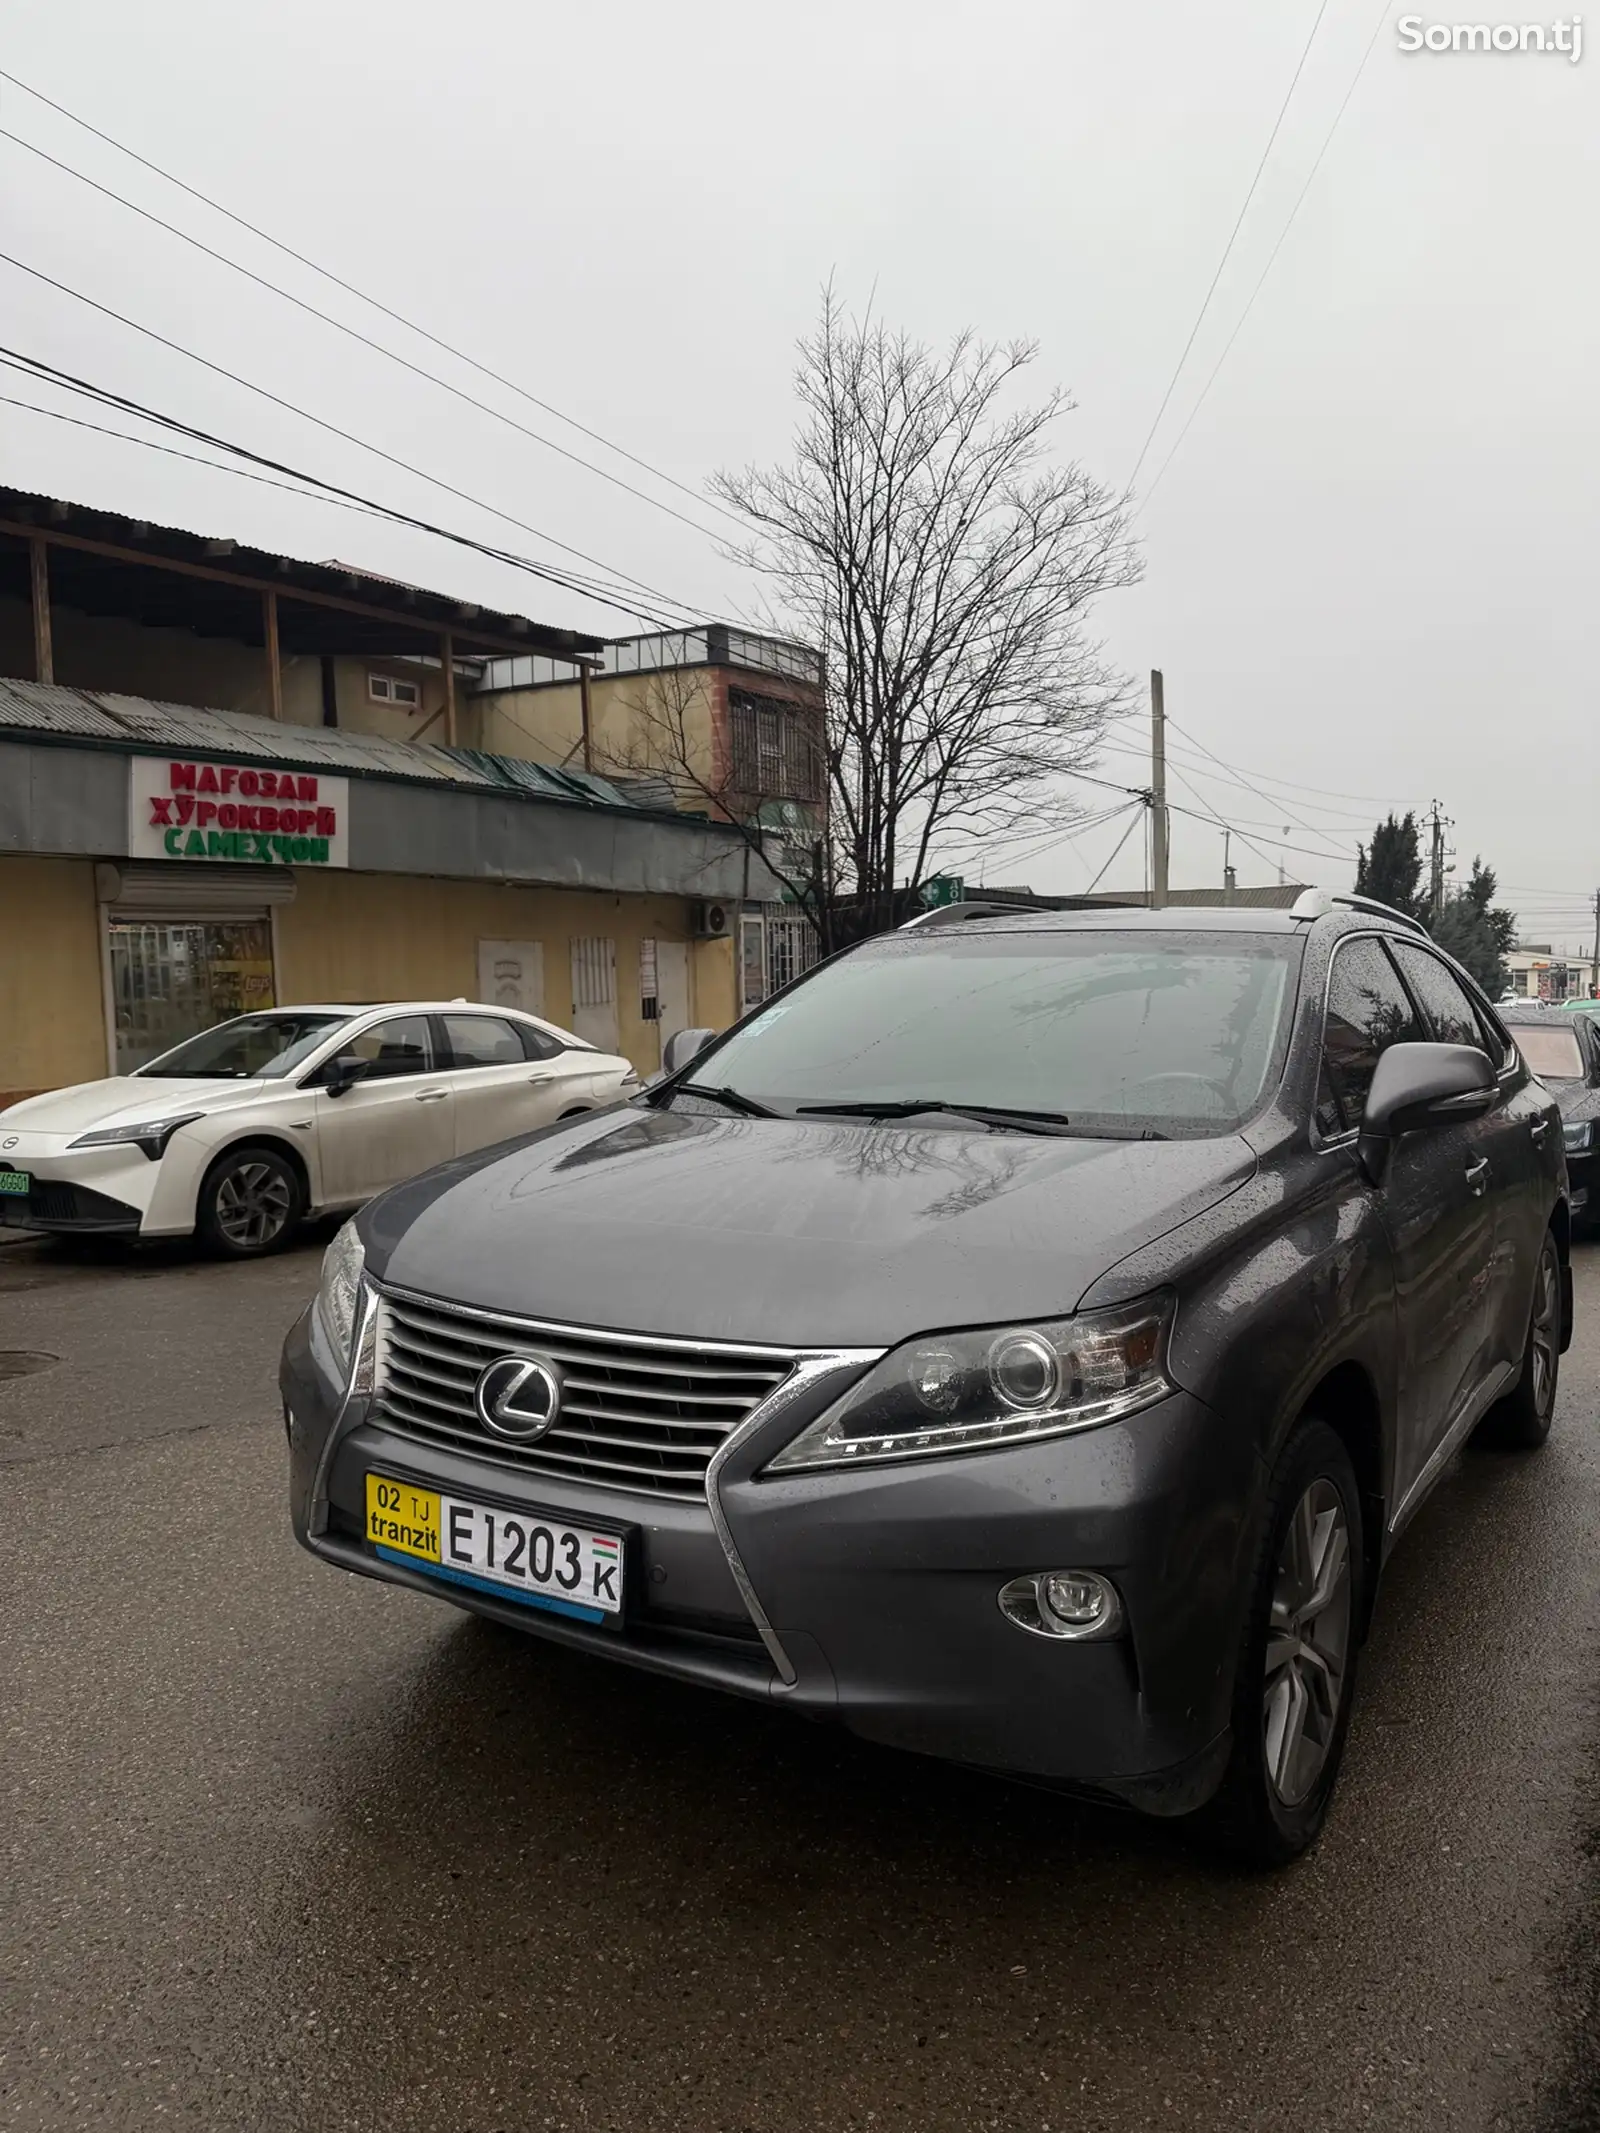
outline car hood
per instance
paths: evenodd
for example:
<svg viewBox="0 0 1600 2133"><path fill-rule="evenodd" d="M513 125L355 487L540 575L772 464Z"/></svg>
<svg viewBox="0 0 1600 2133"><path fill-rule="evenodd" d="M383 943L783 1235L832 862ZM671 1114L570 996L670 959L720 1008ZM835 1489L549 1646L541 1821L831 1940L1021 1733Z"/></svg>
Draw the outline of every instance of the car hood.
<svg viewBox="0 0 1600 2133"><path fill-rule="evenodd" d="M234 1079L157 1080L122 1075L64 1088L22 1101L0 1113L0 1136L9 1131L72 1136L101 1127L153 1121L201 1110L208 1111L257 1099L274 1084Z"/></svg>
<svg viewBox="0 0 1600 2133"><path fill-rule="evenodd" d="M379 1281L481 1308L631 1331L804 1346L881 1346L927 1329L1069 1313L1090 1285L1129 1252L1209 1208L1252 1176L1257 1158L1242 1138L1140 1142L708 1116L630 1108L549 1129L515 1145L441 1167L382 1196L360 1220L371 1272Z"/></svg>
<svg viewBox="0 0 1600 2133"><path fill-rule="evenodd" d="M1548 1081L1543 1085L1554 1100L1565 1123L1577 1123L1591 1119L1600 1119L1600 1089L1578 1080Z"/></svg>

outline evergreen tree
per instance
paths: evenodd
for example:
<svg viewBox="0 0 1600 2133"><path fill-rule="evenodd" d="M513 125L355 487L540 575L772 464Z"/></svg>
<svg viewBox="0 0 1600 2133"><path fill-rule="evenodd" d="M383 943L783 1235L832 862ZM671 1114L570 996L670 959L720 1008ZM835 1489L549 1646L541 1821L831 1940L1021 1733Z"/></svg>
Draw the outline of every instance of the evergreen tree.
<svg viewBox="0 0 1600 2133"><path fill-rule="evenodd" d="M1370 896L1409 916L1425 918L1426 900L1421 891L1423 865L1417 820L1410 810L1401 819L1392 814L1376 826L1370 846L1359 845L1355 886L1356 894Z"/></svg>
<svg viewBox="0 0 1600 2133"><path fill-rule="evenodd" d="M1494 905L1498 877L1475 856L1468 884L1447 902L1439 920L1431 929L1438 944L1469 972L1491 999L1498 999L1506 990L1509 982L1506 956L1515 944L1516 918L1512 910Z"/></svg>

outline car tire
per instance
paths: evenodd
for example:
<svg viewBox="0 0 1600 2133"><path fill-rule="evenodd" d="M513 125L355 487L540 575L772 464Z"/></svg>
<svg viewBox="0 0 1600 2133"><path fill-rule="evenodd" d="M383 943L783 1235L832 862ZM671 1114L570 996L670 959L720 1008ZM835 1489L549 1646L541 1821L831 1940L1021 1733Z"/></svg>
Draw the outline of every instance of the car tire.
<svg viewBox="0 0 1600 2133"><path fill-rule="evenodd" d="M1558 1386L1561 1336L1561 1273L1558 1247L1552 1233L1545 1231L1536 1272L1521 1370L1514 1389L1491 1408L1474 1433L1473 1443L1494 1449L1529 1450L1540 1448L1548 1438Z"/></svg>
<svg viewBox="0 0 1600 2133"><path fill-rule="evenodd" d="M288 1155L269 1144L246 1144L229 1149L208 1169L197 1195L196 1231L208 1250L219 1256L239 1259L263 1256L283 1249L292 1239L306 1211L306 1190L298 1167Z"/></svg>
<svg viewBox="0 0 1600 2133"><path fill-rule="evenodd" d="M1285 1865L1306 1850L1322 1828L1337 1778L1352 1709L1363 1611L1365 1561L1361 1497L1351 1462L1342 1440L1323 1421L1307 1416L1295 1428L1273 1472L1236 1673L1230 1760L1218 1793L1194 1818L1196 1832L1250 1866L1269 1869Z"/></svg>

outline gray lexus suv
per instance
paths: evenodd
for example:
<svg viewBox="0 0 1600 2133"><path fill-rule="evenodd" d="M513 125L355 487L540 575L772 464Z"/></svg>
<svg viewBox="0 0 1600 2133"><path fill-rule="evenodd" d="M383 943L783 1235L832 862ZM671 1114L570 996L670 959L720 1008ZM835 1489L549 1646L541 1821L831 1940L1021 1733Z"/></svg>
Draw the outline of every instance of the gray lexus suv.
<svg viewBox="0 0 1600 2133"><path fill-rule="evenodd" d="M721 1037L687 1032L670 1073L630 1102L449 1163L377 1198L329 1246L319 1296L289 1334L282 1367L296 1536L327 1563L421 1591L592 1654L839 1721L863 1737L1176 1817L1189 1817L1262 1864L1294 1857L1319 1829L1338 1771L1361 1645L1386 1560L1405 1526L1467 1438L1532 1449L1546 1437L1571 1319L1568 1194L1560 1117L1483 996L1416 926L1381 907L1312 893L1291 910L944 911L830 959Z"/></svg>

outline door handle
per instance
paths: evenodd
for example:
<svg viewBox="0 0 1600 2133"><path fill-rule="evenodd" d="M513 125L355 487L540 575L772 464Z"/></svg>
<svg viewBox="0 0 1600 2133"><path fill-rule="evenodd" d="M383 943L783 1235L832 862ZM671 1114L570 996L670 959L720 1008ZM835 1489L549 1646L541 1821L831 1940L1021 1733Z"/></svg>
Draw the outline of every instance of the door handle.
<svg viewBox="0 0 1600 2133"><path fill-rule="evenodd" d="M420 1103L427 1103L445 1100L448 1092L443 1090L430 1090L418 1093L414 1100Z"/></svg>
<svg viewBox="0 0 1600 2133"><path fill-rule="evenodd" d="M547 1070L534 1073L527 1077L529 1085L543 1085L551 1081L554 1076Z"/></svg>
<svg viewBox="0 0 1600 2133"><path fill-rule="evenodd" d="M1487 1158L1483 1158L1468 1167L1465 1174L1471 1192L1476 1196L1482 1196L1487 1189L1488 1177L1490 1166Z"/></svg>
<svg viewBox="0 0 1600 2133"><path fill-rule="evenodd" d="M1549 1128L1549 1121L1545 1119L1537 1119L1530 1123L1530 1136L1536 1145L1543 1142Z"/></svg>

